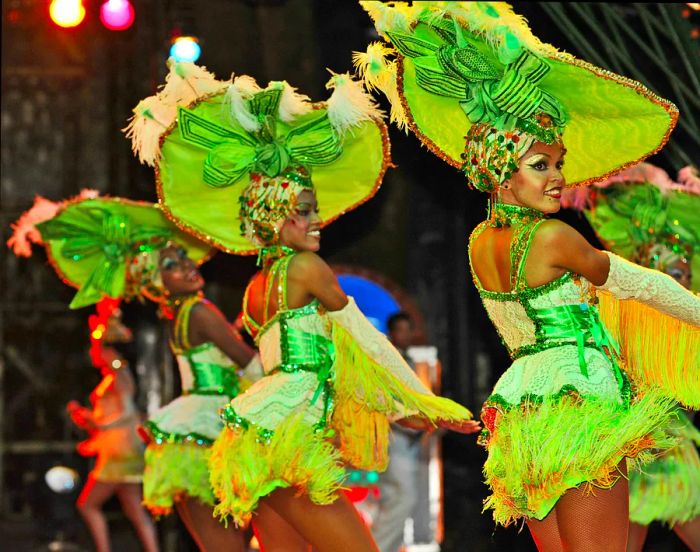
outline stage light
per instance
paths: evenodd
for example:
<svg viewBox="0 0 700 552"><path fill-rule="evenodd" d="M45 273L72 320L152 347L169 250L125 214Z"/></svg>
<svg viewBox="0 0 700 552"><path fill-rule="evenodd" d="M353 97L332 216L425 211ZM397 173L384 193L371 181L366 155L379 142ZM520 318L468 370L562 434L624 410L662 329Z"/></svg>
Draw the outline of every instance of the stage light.
<svg viewBox="0 0 700 552"><path fill-rule="evenodd" d="M65 466L55 466L46 471L44 478L49 488L53 491L60 494L72 492L76 487L80 479L78 473L74 470Z"/></svg>
<svg viewBox="0 0 700 552"><path fill-rule="evenodd" d="M119 31L128 29L133 24L135 17L134 9L129 0L108 0L101 5L100 10L100 19L103 25L110 30Z"/></svg>
<svg viewBox="0 0 700 552"><path fill-rule="evenodd" d="M82 0L52 0L49 9L49 13L52 20L56 25L65 28L70 28L78 26L84 20L86 13Z"/></svg>
<svg viewBox="0 0 700 552"><path fill-rule="evenodd" d="M201 56L201 49L196 38L191 36L180 36L174 40L170 50L170 57L173 57L176 61L185 62L194 62Z"/></svg>

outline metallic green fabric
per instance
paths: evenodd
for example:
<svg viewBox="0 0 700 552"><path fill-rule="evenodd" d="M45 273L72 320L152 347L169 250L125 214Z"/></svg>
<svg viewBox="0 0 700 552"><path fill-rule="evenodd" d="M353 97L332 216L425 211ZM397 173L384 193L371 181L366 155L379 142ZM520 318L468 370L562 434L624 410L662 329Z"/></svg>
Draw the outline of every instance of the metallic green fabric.
<svg viewBox="0 0 700 552"><path fill-rule="evenodd" d="M395 32L387 33L393 44L401 54L414 59L417 84L428 92L439 96L456 98L472 124L488 123L498 129L518 129L537 136L543 142L550 143L555 140L555 129L545 129L529 120L537 112L545 112L553 118L557 127L563 127L567 119L563 108L553 95L537 86L550 70L550 65L545 59L525 50L516 60L501 69L493 63L462 35L459 25L455 25L456 33L440 33L441 38L447 42L442 44Z"/></svg>
<svg viewBox="0 0 700 552"><path fill-rule="evenodd" d="M664 271L665 267L659 265L650 254L654 245L662 246L691 263L691 291L700 292L700 196L673 189L664 194L654 183L617 183L617 184L596 190L592 199L594 207L583 212L599 238L607 249L636 263Z"/></svg>
<svg viewBox="0 0 700 552"><path fill-rule="evenodd" d="M326 389L325 398L327 403L329 399L329 388L328 381L331 375L331 370L335 356L332 341L324 336L303 331L290 326L286 321L292 317L303 316L309 314L304 308L291 310L279 315L282 362L276 369L286 372L295 372L300 370L316 372L319 384L312 399L312 405L317 400L322 392ZM315 313L317 308L316 304L311 304Z"/></svg>
<svg viewBox="0 0 700 552"><path fill-rule="evenodd" d="M114 298L123 297L126 292L127 266L135 257L158 250L172 240L184 247L195 262L200 262L210 253L210 247L181 231L165 217L158 205L144 202L135 202L120 198L91 198L68 203L54 218L37 225L55 270L62 279L80 290L70 303L70 308L78 308L92 304L107 296Z"/></svg>
<svg viewBox="0 0 700 552"><path fill-rule="evenodd" d="M538 340L560 342L574 339L578 347L578 359L582 374L588 377L584 353L584 349L592 340L596 347L609 357L614 367L618 383L622 388L623 382L616 359L620 352L619 345L609 333L600 320L597 308L582 303L578 305L564 305L542 309L533 309L532 314L537 327Z"/></svg>
<svg viewBox="0 0 700 552"><path fill-rule="evenodd" d="M289 167L299 165L307 167L315 165L326 165L336 160L342 153L341 141L334 131L325 111L317 111L316 116L292 128L278 120L276 115L283 89L265 90L255 95L248 104L252 113L261 122L261 130L254 132L246 132L241 128L226 127L189 109L179 108L178 121L181 135L185 143L200 147L209 151L204 163L203 181L214 187L229 187L249 172L259 172L271 177L276 177Z"/></svg>
<svg viewBox="0 0 700 552"><path fill-rule="evenodd" d="M232 398L238 395L240 391L239 379L233 366L221 366L217 364L198 362L195 356L196 348L183 354L189 361L193 376L194 386L188 393L197 394L213 394L226 395Z"/></svg>

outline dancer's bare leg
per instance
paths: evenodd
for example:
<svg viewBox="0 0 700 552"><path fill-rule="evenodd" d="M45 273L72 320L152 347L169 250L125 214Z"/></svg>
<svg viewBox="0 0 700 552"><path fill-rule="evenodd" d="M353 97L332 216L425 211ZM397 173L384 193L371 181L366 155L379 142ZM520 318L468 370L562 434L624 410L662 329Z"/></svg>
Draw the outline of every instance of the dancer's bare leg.
<svg viewBox="0 0 700 552"><path fill-rule="evenodd" d="M86 484L77 500L77 508L84 520L91 534L97 552L110 552L109 533L106 519L101 509L102 505L114 494L116 485L111 483L101 482L89 476Z"/></svg>
<svg viewBox="0 0 700 552"><path fill-rule="evenodd" d="M622 476L612 488L606 490L594 488L591 492L578 488L567 491L558 501L556 507L557 521L564 549L568 552L626 552L629 521L629 488L626 476L626 461L623 460L617 468Z"/></svg>
<svg viewBox="0 0 700 552"><path fill-rule="evenodd" d="M673 528L674 531L679 537L688 547L693 552L700 552L700 516L697 516L684 524L676 524Z"/></svg>
<svg viewBox="0 0 700 552"><path fill-rule="evenodd" d="M186 504L188 497L182 496L175 501L175 508L181 520L185 526L188 532L199 549L203 549L203 545L199 539L199 537L191 519Z"/></svg>
<svg viewBox="0 0 700 552"><path fill-rule="evenodd" d="M648 526L630 522L629 527L627 548L627 552L642 552L648 531Z"/></svg>
<svg viewBox="0 0 700 552"><path fill-rule="evenodd" d="M141 504L143 499L142 494L141 485L137 483L125 483L117 485L116 493L119 498L123 511L134 527L145 552L158 552L159 549L155 527L150 517Z"/></svg>
<svg viewBox="0 0 700 552"><path fill-rule="evenodd" d="M564 552L558 525L556 509L554 509L542 520L538 520L532 519L527 521L528 527L535 542L539 552Z"/></svg>
<svg viewBox="0 0 700 552"><path fill-rule="evenodd" d="M244 552L243 535L231 522L227 527L213 516L213 508L192 497L187 497L178 501L178 511L182 508L186 509L186 513L194 529L193 537L202 552Z"/></svg>
<svg viewBox="0 0 700 552"><path fill-rule="evenodd" d="M264 503L260 503L255 513L253 520L253 527L257 538L262 548L262 552L310 552L310 546L298 532L268 505Z"/></svg>
<svg viewBox="0 0 700 552"><path fill-rule="evenodd" d="M292 526L308 542L313 546L316 552L379 552L368 529L358 513L344 494L340 492L338 500L328 505L316 505L305 495L297 496L295 489L287 489L277 489L263 500Z"/></svg>

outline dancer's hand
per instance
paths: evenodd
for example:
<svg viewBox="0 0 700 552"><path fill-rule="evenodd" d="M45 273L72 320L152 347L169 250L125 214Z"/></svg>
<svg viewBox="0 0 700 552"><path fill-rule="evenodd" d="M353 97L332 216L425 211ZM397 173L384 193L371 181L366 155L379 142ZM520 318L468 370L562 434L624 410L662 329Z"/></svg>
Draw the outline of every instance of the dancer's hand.
<svg viewBox="0 0 700 552"><path fill-rule="evenodd" d="M440 420L438 424L440 428L449 430L465 434L475 433L481 431L481 425L478 421L474 420L452 421L444 420Z"/></svg>

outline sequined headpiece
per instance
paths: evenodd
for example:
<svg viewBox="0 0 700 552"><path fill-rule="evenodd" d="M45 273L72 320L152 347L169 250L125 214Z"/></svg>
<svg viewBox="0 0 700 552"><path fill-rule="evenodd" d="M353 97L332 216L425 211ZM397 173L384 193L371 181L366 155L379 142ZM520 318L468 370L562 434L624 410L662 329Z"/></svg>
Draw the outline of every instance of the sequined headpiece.
<svg viewBox="0 0 700 552"><path fill-rule="evenodd" d="M258 173L251 174L249 183L240 196L240 208L241 232L252 242L261 247L276 244L279 237L279 231L287 218L294 210L299 194L306 190L313 191L313 186L307 170L302 167L295 167L278 176L272 177Z"/></svg>

